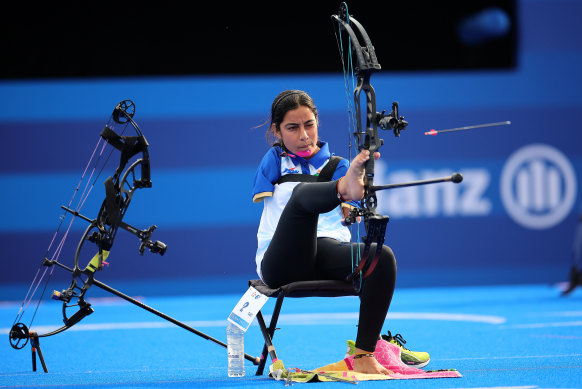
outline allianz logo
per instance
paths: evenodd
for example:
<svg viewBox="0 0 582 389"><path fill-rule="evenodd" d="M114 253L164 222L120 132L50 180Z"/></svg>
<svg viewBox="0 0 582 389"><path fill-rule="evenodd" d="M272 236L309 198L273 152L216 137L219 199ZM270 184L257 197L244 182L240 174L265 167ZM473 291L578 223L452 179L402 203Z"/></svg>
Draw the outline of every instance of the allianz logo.
<svg viewBox="0 0 582 389"><path fill-rule="evenodd" d="M576 198L577 184L573 167L565 155L552 146L541 144L534 144L522 147L509 156L504 165L499 180L499 191L503 207L512 220L525 228L536 229L545 229L553 227L565 219L572 210ZM444 216L449 217L489 216L493 211L492 200L488 197L496 193L490 190L493 174L486 168L459 169L465 179L460 185L440 184L420 186L377 192L379 212L384 212L394 217L405 217L414 218ZM380 159L376 166L376 180L378 184L413 181L441 177L450 175L453 171L449 169L437 169L416 171L410 170L396 170L386 174L386 164Z"/></svg>
<svg viewBox="0 0 582 389"><path fill-rule="evenodd" d="M571 211L576 199L577 185L575 172L568 158L560 150L545 144L531 144L518 149L508 158L502 171L500 185L501 199L506 210L513 220L524 227L534 229L545 229L553 227L565 219Z"/></svg>
<svg viewBox="0 0 582 389"><path fill-rule="evenodd" d="M410 187L382 191L377 193L379 211L394 217L407 217L414 218L418 217L455 216L488 216L491 212L492 204L485 194L490 182L490 172L486 169L462 169L463 180L461 184L444 183ZM376 162L376 170L377 184L382 184L379 178L385 178L385 183L397 183L444 177L454 172L450 169L411 171L413 170L397 170L385 175L386 165L381 159Z"/></svg>

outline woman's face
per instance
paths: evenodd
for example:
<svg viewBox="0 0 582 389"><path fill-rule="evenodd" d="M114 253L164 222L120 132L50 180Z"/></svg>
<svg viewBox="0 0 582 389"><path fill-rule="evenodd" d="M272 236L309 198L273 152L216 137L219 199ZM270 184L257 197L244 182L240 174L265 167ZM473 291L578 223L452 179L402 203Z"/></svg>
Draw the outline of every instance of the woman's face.
<svg viewBox="0 0 582 389"><path fill-rule="evenodd" d="M299 106L298 108L288 111L285 115L283 120L280 124L280 132L273 128L273 130L278 139L283 143L290 153L307 158L311 157L319 151L317 144L318 138L318 124L315 115L308 106Z"/></svg>

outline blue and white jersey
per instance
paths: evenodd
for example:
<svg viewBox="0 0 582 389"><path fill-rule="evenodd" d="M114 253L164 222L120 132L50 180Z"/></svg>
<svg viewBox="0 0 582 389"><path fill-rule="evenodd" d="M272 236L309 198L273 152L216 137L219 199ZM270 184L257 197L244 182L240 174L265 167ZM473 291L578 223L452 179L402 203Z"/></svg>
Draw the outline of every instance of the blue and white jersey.
<svg viewBox="0 0 582 389"><path fill-rule="evenodd" d="M257 235L258 245L256 256L257 273L262 279L261 270L261 263L264 254L269 245L278 223L281 214L289 199L294 188L299 182L287 182L276 184L281 176L292 174L305 174L317 176L328 162L331 156L328 144L324 142L319 142L320 149L315 155L308 159L288 154L279 146L272 147L264 156L257 170L254 181L253 194L253 202L257 203L263 201L264 206ZM342 218L341 206L327 213L320 214L318 223L317 236L333 238L343 242L349 242L351 238L350 230L341 224ZM343 158L339 163L331 179L336 180L344 176L350 163Z"/></svg>

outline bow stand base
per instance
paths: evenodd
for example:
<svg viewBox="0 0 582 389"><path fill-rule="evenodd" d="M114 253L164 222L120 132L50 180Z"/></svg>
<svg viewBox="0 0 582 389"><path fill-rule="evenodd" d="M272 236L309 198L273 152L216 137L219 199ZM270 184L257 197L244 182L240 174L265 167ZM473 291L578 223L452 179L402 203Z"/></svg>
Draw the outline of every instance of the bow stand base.
<svg viewBox="0 0 582 389"><path fill-rule="evenodd" d="M9 339L11 346L15 349L23 349L30 341L32 356L32 370L36 373L37 365L36 366L37 359L37 354L45 373L48 373L48 369L40 346L39 337L38 333L29 331L28 327L22 323L14 324L9 333Z"/></svg>
<svg viewBox="0 0 582 389"><path fill-rule="evenodd" d="M47 365L46 365L40 346L38 334L35 332L30 332L30 338L32 353L32 366L33 372L36 372L36 358L37 354L42 366L45 373L48 373Z"/></svg>

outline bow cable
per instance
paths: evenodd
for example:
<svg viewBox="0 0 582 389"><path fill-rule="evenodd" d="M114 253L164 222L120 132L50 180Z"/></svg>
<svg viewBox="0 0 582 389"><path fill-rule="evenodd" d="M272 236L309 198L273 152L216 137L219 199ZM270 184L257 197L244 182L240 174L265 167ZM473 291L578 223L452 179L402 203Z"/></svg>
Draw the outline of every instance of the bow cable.
<svg viewBox="0 0 582 389"><path fill-rule="evenodd" d="M347 33L347 54L345 53L341 27L338 22L337 30L334 29L337 44L341 59L347 107L348 121L348 160L351 164L352 158L353 136L358 130L356 125L357 121L354 103L351 97L355 97L355 86L357 82L354 72L353 59L353 49L351 36ZM352 272L356 269L361 259L360 244L352 245L351 252ZM345 19L345 23L349 26L350 20L347 3L343 2L340 6L340 12L338 16ZM355 242L360 242L360 230L358 224L354 223L349 225L350 236L354 237L354 228L355 230Z"/></svg>

